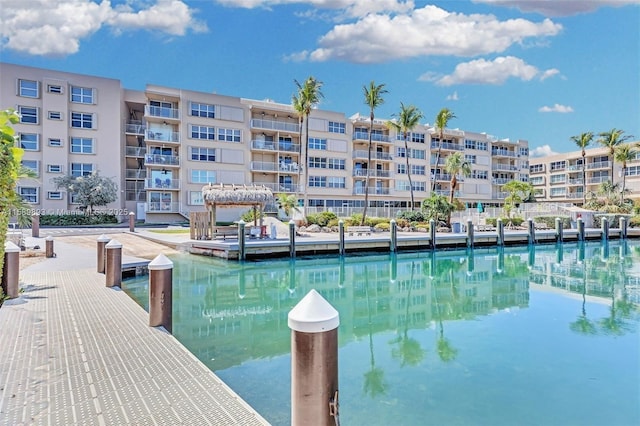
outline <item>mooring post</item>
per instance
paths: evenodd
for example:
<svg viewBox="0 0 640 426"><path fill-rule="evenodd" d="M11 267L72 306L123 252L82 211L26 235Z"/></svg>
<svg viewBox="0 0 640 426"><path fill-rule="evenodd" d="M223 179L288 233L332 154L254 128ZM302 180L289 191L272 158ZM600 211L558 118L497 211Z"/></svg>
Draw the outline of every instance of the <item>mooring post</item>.
<svg viewBox="0 0 640 426"><path fill-rule="evenodd" d="M498 246L503 246L505 245L504 234L504 224L501 218L498 218L496 222Z"/></svg>
<svg viewBox="0 0 640 426"><path fill-rule="evenodd" d="M122 244L114 239L105 245L106 253L105 276L106 287L121 287L122 273Z"/></svg>
<svg viewBox="0 0 640 426"><path fill-rule="evenodd" d="M474 255L474 251L472 248L468 248L467 251L467 276L472 276L475 269Z"/></svg>
<svg viewBox="0 0 640 426"><path fill-rule="evenodd" d="M317 425L332 426L339 424L338 385L338 336L339 314L317 291L312 289L288 314L288 325L291 330L291 424L295 426L304 425Z"/></svg>
<svg viewBox="0 0 640 426"><path fill-rule="evenodd" d="M529 218L527 221L528 225L528 243L531 244L535 244L535 225L533 219Z"/></svg>
<svg viewBox="0 0 640 426"><path fill-rule="evenodd" d="M129 212L129 231L133 233L134 231L135 233L135 213L132 211L133 212Z"/></svg>
<svg viewBox="0 0 640 426"><path fill-rule="evenodd" d="M395 283L397 278L397 255L395 252L390 254L390 281L391 283Z"/></svg>
<svg viewBox="0 0 640 426"><path fill-rule="evenodd" d="M245 229L246 223L241 219L238 223L238 257L240 261L245 260L246 256L246 246L245 248L246 240Z"/></svg>
<svg viewBox="0 0 640 426"><path fill-rule="evenodd" d="M620 239L626 239L627 237L627 221L626 217L620 217L619 221L620 235Z"/></svg>
<svg viewBox="0 0 640 426"><path fill-rule="evenodd" d="M295 227L295 223L293 220L289 220L289 236L290 252L290 256L291 258L295 258L296 253L295 244L295 236L296 232Z"/></svg>
<svg viewBox="0 0 640 426"><path fill-rule="evenodd" d="M105 248L106 244L111 240L104 233L97 238L97 273L105 273L105 263L106 252Z"/></svg>
<svg viewBox="0 0 640 426"><path fill-rule="evenodd" d="M497 247L498 253L496 268L496 273L500 274L504 272L504 247L502 246ZM533 248L531 247L528 249L530 250Z"/></svg>
<svg viewBox="0 0 640 426"><path fill-rule="evenodd" d="M609 223L608 218L604 217L602 217L601 224L601 239L604 241L608 241L609 237Z"/></svg>
<svg viewBox="0 0 640 426"><path fill-rule="evenodd" d="M391 219L390 224L390 251L392 252L396 252L397 250L397 223L395 219Z"/></svg>
<svg viewBox="0 0 640 426"><path fill-rule="evenodd" d="M54 240L52 236L47 236L45 239L45 257L48 258L52 258L56 256L54 250Z"/></svg>
<svg viewBox="0 0 640 426"><path fill-rule="evenodd" d="M474 228L473 223L471 219L467 219L467 247L471 249L474 245Z"/></svg>
<svg viewBox="0 0 640 426"><path fill-rule="evenodd" d="M32 229L32 233L31 233L33 238L39 238L40 220L40 216L38 213L34 213L31 218L32 220L32 225L31 223Z"/></svg>
<svg viewBox="0 0 640 426"><path fill-rule="evenodd" d="M564 246L561 244L560 244L556 246L556 263L560 264L563 262L564 258Z"/></svg>
<svg viewBox="0 0 640 426"><path fill-rule="evenodd" d="M163 326L170 334L172 331L172 284L173 262L164 255L160 254L148 264L149 276L149 325L153 327Z"/></svg>
<svg viewBox="0 0 640 426"><path fill-rule="evenodd" d="M556 242L559 243L563 242L563 228L562 219L557 217L555 219L555 226Z"/></svg>
<svg viewBox="0 0 640 426"><path fill-rule="evenodd" d="M436 223L434 219L429 220L429 232L431 249L434 250L436 249Z"/></svg>
<svg viewBox="0 0 640 426"><path fill-rule="evenodd" d="M585 239L585 229L584 222L581 217L578 217L577 220L578 236L578 240L580 241L584 241Z"/></svg>
<svg viewBox="0 0 640 426"><path fill-rule="evenodd" d="M16 298L19 294L19 263L20 247L8 240L4 245L5 250L4 255L3 273L1 283L2 289L7 298Z"/></svg>
<svg viewBox="0 0 640 426"><path fill-rule="evenodd" d="M535 264L536 250L536 246L534 245L530 245L529 247L528 260L528 268L531 269L533 268Z"/></svg>
<svg viewBox="0 0 640 426"><path fill-rule="evenodd" d="M345 254L345 243L344 226L344 222L341 218L338 223L339 231L339 255L342 256Z"/></svg>

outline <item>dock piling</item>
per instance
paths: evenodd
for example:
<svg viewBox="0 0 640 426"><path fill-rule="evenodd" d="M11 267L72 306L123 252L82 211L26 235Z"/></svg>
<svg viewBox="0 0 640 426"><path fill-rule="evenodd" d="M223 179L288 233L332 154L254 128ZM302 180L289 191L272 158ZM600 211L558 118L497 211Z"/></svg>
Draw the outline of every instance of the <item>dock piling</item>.
<svg viewBox="0 0 640 426"><path fill-rule="evenodd" d="M105 282L107 287L120 287L122 278L122 244L114 239L105 245L106 253L105 276Z"/></svg>
<svg viewBox="0 0 640 426"><path fill-rule="evenodd" d="M161 253L148 264L149 274L149 325L152 327L163 326L170 334L172 331L172 284L173 262Z"/></svg>

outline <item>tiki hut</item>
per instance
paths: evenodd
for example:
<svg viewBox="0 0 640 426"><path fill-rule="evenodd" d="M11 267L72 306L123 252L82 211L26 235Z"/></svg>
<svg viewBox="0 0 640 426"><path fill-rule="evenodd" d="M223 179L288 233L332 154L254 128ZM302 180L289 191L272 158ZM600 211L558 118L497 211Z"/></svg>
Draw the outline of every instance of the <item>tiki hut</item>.
<svg viewBox="0 0 640 426"><path fill-rule="evenodd" d="M262 212L266 204L273 203L275 199L271 190L265 186L259 185L241 185L207 184L202 189L203 199L206 207L210 213L211 236L215 236L216 218L216 209L219 207L233 207L252 206L254 209L254 226L259 226L256 219L258 216L257 211L259 208L260 226L262 226Z"/></svg>

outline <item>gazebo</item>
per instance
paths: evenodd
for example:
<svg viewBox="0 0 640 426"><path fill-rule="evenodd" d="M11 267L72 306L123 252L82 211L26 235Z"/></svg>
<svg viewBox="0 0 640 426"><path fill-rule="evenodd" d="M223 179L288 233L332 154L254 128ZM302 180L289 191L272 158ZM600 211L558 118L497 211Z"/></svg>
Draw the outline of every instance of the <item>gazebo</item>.
<svg viewBox="0 0 640 426"><path fill-rule="evenodd" d="M254 226L258 226L257 220L259 208L260 226L262 226L262 213L266 204L273 203L274 199L272 191L268 188L262 185L257 185L215 184L207 184L202 189L202 193L205 206L209 212L211 238L214 238L216 230L216 211L218 207L233 207L252 206L254 210Z"/></svg>

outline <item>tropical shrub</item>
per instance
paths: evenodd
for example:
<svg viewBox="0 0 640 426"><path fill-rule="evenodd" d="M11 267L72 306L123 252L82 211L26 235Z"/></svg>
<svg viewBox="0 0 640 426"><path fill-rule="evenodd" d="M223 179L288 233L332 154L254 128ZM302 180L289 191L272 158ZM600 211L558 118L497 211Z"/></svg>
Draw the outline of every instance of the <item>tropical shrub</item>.
<svg viewBox="0 0 640 426"><path fill-rule="evenodd" d="M562 222L562 227L565 229L569 229L571 226L571 219L569 216L534 216L534 222L540 224L545 224L549 228L555 229L555 221L556 217L560 218Z"/></svg>
<svg viewBox="0 0 640 426"><path fill-rule="evenodd" d="M39 217L40 225L47 226L67 226L90 225L117 224L118 220L116 216L112 214L94 213L95 214L51 215L42 215Z"/></svg>
<svg viewBox="0 0 640 426"><path fill-rule="evenodd" d="M257 221L259 221L263 216L264 218L264 213L256 209L251 208L243 213L242 214L240 219L246 223Z"/></svg>
<svg viewBox="0 0 640 426"><path fill-rule="evenodd" d="M388 222L381 222L374 225L374 229L378 231L389 231L390 229L390 223Z"/></svg>

